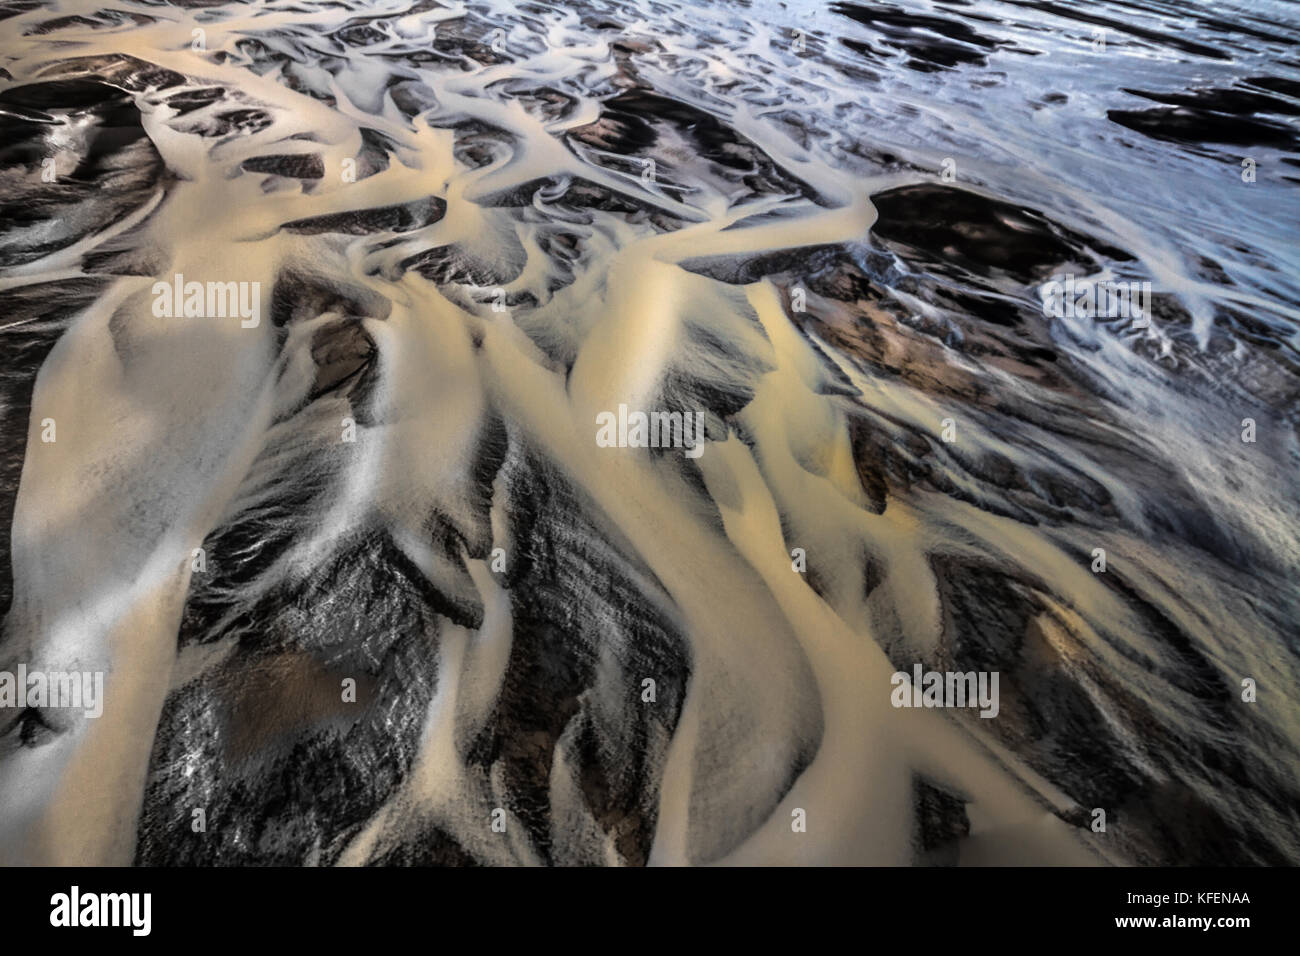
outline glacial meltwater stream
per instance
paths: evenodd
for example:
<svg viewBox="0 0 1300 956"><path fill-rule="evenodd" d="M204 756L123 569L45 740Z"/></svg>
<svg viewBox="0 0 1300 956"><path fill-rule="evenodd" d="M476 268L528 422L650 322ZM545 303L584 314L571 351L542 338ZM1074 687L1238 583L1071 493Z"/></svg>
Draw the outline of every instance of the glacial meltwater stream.
<svg viewBox="0 0 1300 956"><path fill-rule="evenodd" d="M1278 0L889 0L885 2L590 2L0 0L0 672L103 673L103 715L36 703L0 705L0 862L149 864L1300 863L1300 431L1300 54L1300 4ZM996 674L996 708L900 706L893 674ZM1044 308L1045 284L1144 291Z"/></svg>

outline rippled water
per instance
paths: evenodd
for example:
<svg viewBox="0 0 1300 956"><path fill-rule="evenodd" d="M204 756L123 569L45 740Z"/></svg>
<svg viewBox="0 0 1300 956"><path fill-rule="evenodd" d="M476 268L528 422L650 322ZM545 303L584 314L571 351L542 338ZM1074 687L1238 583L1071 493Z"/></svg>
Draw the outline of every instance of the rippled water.
<svg viewBox="0 0 1300 956"><path fill-rule="evenodd" d="M1300 863L1298 426L1300 4L1052 2L438 4L421 3L0 3L0 609L7 607L0 667L106 672L103 717L46 707L0 709L0 859L50 862L229 863ZM914 668L999 674L998 714L891 706L891 675ZM596 425L618 408L703 413L708 440L699 454L602 444ZM1150 285L1142 316L1045 315L1043 285L1061 277ZM158 298L175 280L245 284L257 315L170 316Z"/></svg>

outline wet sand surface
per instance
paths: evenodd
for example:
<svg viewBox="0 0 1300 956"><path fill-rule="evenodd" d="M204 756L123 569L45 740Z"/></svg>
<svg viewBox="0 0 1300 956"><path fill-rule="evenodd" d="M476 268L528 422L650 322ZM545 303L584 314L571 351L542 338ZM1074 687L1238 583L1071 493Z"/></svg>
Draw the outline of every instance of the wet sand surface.
<svg viewBox="0 0 1300 956"><path fill-rule="evenodd" d="M1300 864L1300 482L1300 245L1300 6L1287 2L624 2L21 2L0 2L0 667L104 673L104 715L50 707L0 707L0 862L80 864ZM893 707L891 674L924 670L999 674L999 711ZM597 423L620 408L702 415L703 448L604 447ZM1144 316L1045 315L1043 284L1060 277L1150 285ZM258 315L160 314L158 286L177 282L230 283L257 296Z"/></svg>

